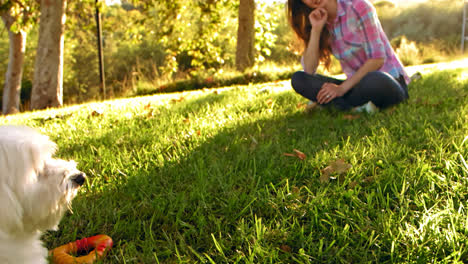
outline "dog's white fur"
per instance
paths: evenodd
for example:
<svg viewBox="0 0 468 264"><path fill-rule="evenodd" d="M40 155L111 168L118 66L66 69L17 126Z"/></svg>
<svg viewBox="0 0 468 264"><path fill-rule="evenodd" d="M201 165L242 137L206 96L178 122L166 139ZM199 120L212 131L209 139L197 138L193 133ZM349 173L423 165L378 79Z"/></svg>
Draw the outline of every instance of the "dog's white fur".
<svg viewBox="0 0 468 264"><path fill-rule="evenodd" d="M75 161L68 161L52 158L57 146L46 136L41 134L30 128L22 126L0 126L0 263L5 264L19 263L24 264L38 264L47 263L48 252L40 240L41 233L47 230L56 228L63 214L68 208L85 178L84 172L77 170Z"/></svg>

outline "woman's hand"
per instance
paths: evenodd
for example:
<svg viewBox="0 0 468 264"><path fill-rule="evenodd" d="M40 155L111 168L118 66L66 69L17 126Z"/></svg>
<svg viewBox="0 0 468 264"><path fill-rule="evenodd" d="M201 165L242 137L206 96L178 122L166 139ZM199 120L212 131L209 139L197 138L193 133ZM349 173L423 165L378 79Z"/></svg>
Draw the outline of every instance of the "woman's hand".
<svg viewBox="0 0 468 264"><path fill-rule="evenodd" d="M328 17L328 13L326 10L326 9L320 7L315 9L310 13L308 17L313 29L318 29L321 31L326 22Z"/></svg>
<svg viewBox="0 0 468 264"><path fill-rule="evenodd" d="M338 97L339 97L343 96L345 92L343 91L342 87L336 84L332 83L325 83L317 95L317 102L320 104L326 104Z"/></svg>

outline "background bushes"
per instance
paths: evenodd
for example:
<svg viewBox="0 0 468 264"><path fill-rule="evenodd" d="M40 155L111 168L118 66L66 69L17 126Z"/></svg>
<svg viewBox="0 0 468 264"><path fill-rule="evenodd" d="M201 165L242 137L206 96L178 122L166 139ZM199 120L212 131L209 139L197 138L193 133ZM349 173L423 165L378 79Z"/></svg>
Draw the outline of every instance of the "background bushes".
<svg viewBox="0 0 468 264"><path fill-rule="evenodd" d="M294 37L285 18L284 3L276 2L265 4L258 4L256 12L256 37L257 65L245 73L237 73L234 68L237 28L237 6L229 1L216 1L216 5L209 7L203 5L204 1L197 1L190 9L183 4L176 5L172 11L163 5L154 8L146 15L128 4L122 8L117 6L103 7L103 25L106 81L108 92L111 96L120 96L154 92L158 89L165 90L178 90L191 89L253 81L273 80L288 77L298 64L298 54L294 52L293 43ZM395 7L380 4L377 9L382 25L393 45L406 65L439 61L458 52L461 29L461 18L462 14L461 1L445 0L434 0L419 4ZM69 11L65 42L64 97L65 103L76 103L100 98L100 91L95 32L94 11L79 1L74 9ZM24 79L29 83L32 79L32 75L37 35L34 30L29 33ZM3 83L7 67L8 37L6 30L1 30L0 35L0 83ZM261 65L276 65L287 72L280 73ZM339 73L340 67L336 61L332 67L331 73Z"/></svg>
<svg viewBox="0 0 468 264"><path fill-rule="evenodd" d="M391 39L395 49L399 48L402 56L400 57L406 65L421 63L430 63L440 61L442 57L452 55L458 52L462 26L462 1L436 0L431 0L417 4L405 6L404 9L398 6L394 7L386 5L377 9L382 25L389 39Z"/></svg>

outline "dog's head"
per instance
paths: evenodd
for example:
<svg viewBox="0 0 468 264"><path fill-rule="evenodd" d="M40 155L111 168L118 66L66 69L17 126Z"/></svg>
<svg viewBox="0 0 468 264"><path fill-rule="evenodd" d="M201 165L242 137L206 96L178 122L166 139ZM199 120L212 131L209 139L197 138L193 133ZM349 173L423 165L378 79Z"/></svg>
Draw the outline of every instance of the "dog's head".
<svg viewBox="0 0 468 264"><path fill-rule="evenodd" d="M6 126L0 128L0 185L0 209L3 213L0 217L0 231L15 234L28 234L55 228L59 222L63 214L69 207L72 200L76 195L79 188L84 183L86 178L85 174L77 169L75 161L68 161L52 158L56 148L55 144L46 137L29 128L23 127Z"/></svg>

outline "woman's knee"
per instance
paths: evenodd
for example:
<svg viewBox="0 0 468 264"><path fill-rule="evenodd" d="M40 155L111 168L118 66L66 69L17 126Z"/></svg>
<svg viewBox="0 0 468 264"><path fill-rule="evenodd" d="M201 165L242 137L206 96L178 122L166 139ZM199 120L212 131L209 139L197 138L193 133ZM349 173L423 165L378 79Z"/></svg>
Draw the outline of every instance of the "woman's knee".
<svg viewBox="0 0 468 264"><path fill-rule="evenodd" d="M360 84L361 88L361 92L363 92L370 96L372 101L380 108L384 108L393 105L402 101L406 99L404 90L401 86L390 74L383 72L378 71L374 71L367 74L362 80Z"/></svg>
<svg viewBox="0 0 468 264"><path fill-rule="evenodd" d="M294 90L298 93L302 94L302 92L304 89L305 84L306 82L305 77L306 73L302 71L298 71L293 74L291 78L291 84Z"/></svg>
<svg viewBox="0 0 468 264"><path fill-rule="evenodd" d="M379 84L389 82L396 82L391 75L385 72L379 71L374 71L366 74L362 80L364 83L372 85L373 84Z"/></svg>
<svg viewBox="0 0 468 264"><path fill-rule="evenodd" d="M367 89L369 89L375 92L384 93L382 94L391 93L396 93L404 95L404 88L402 88L399 82L393 77L389 74L385 72L378 71L374 71L368 73L361 81L361 85Z"/></svg>

